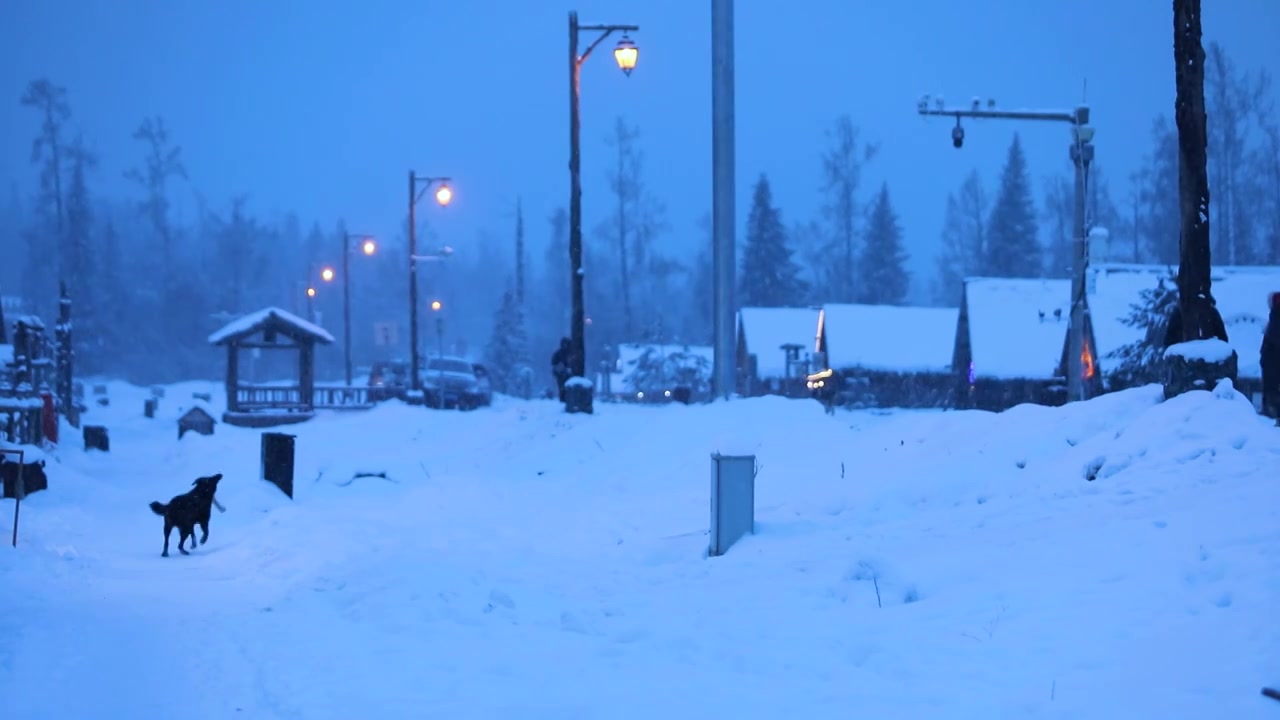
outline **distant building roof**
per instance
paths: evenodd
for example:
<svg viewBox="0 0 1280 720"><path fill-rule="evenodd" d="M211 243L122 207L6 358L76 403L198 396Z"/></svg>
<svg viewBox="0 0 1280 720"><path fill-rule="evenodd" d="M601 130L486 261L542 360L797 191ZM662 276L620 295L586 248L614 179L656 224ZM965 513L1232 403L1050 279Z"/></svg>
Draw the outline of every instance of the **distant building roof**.
<svg viewBox="0 0 1280 720"><path fill-rule="evenodd" d="M800 345L811 353L815 348L819 308L776 308L744 307L739 310L739 326L742 336L741 340L748 353L756 356L756 372L760 379L781 378L786 376L786 358L782 346L787 345Z"/></svg>
<svg viewBox="0 0 1280 720"><path fill-rule="evenodd" d="M276 307L268 307L235 320L209 336L208 342L216 346L248 337L258 332L274 327L325 344L335 343L335 338L324 329L293 314Z"/></svg>
<svg viewBox="0 0 1280 720"><path fill-rule="evenodd" d="M1070 318L1070 281L1057 279L967 278L965 282L965 299L974 376L978 378L1001 379L1051 380L1058 377Z"/></svg>
<svg viewBox="0 0 1280 720"><path fill-rule="evenodd" d="M949 308L851 304L829 304L822 307L820 325L825 338L827 366L837 370L855 368L908 373L931 372L949 372L951 368L959 308Z"/></svg>

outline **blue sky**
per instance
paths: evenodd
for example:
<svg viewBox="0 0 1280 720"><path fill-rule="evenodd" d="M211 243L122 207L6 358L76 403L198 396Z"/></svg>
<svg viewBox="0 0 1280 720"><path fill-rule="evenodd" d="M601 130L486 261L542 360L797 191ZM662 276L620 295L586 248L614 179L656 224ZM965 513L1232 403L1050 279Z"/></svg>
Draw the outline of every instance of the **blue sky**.
<svg viewBox="0 0 1280 720"><path fill-rule="evenodd" d="M28 80L43 75L68 88L75 122L100 155L99 191L119 196L134 192L120 177L141 155L129 134L145 114L162 114L183 151L192 186L220 207L244 191L254 211L264 215L291 210L327 225L342 216L353 229L395 235L404 215L407 170L456 177L456 203L431 219L441 237L463 253L481 232L508 233L515 199L522 195L535 244L546 237L544 218L567 200L566 4L534 0L362 0L358 3L327 0L3 0L0 14L0 183L27 191L36 177L27 153L38 120L16 102ZM751 182L766 171L787 221L818 215L823 131L846 112L883 151L867 171L865 195L887 180L902 216L915 269L930 271L946 194L975 166L993 183L1014 130L1021 130L1034 179L1068 169L1066 128L1053 125L969 124L963 151L950 148L948 122L918 118L914 102L927 91L964 104L974 95L995 98L1002 107L1068 108L1081 100L1086 78L1099 156L1123 202L1127 176L1146 151L1150 120L1173 106L1172 19L1168 0L995 0L878 2L818 0L790 3L737 0L738 216L745 217ZM627 79L605 52L591 59L583 79L584 225L588 229L609 212L604 139L619 113L640 126L650 189L667 204L673 231L665 244L692 252L706 242L697 222L710 208L710 99L709 2L582 0L575 5L585 23L639 23L640 67ZM1206 41L1221 40L1240 67L1280 73L1280 4L1274 0L1204 2ZM194 195L187 191L177 209L194 216Z"/></svg>

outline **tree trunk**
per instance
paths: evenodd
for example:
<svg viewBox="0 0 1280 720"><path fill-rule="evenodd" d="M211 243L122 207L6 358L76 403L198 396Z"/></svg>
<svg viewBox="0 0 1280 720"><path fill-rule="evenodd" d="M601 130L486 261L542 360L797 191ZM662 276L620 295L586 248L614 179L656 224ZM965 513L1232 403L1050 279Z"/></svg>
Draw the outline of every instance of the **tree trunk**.
<svg viewBox="0 0 1280 720"><path fill-rule="evenodd" d="M1176 73L1176 117L1179 151L1180 263L1178 276L1181 341L1216 338L1223 323L1211 297L1209 189L1207 177L1207 126L1204 93L1204 72L1205 54L1202 44L1200 0L1174 0L1174 50Z"/></svg>

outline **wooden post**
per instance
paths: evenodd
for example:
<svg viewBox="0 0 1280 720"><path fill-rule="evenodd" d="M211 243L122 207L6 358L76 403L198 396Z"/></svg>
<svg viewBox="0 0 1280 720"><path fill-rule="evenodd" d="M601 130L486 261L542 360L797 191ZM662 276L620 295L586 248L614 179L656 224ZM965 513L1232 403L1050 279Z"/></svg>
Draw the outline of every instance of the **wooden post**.
<svg viewBox="0 0 1280 720"><path fill-rule="evenodd" d="M227 412L239 412L238 399L238 363L239 351L238 342L233 339L228 341L227 348L228 352L226 378Z"/></svg>

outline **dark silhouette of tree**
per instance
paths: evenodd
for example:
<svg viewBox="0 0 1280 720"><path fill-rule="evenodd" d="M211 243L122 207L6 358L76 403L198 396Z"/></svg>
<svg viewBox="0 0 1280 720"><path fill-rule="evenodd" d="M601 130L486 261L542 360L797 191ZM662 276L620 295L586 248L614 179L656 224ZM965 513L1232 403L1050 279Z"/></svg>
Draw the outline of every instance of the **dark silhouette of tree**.
<svg viewBox="0 0 1280 720"><path fill-rule="evenodd" d="M1038 227L1029 173L1019 137L1016 133L1011 144L1001 178L1000 186L988 225L987 241L984 274L994 277L1026 278L1042 276L1043 271L1043 254L1038 238Z"/></svg>
<svg viewBox="0 0 1280 720"><path fill-rule="evenodd" d="M741 271L740 302L742 306L775 307L793 306L802 303L807 289L800 276L800 269L792 258L793 252L788 246L786 234L780 212L773 204L770 186L767 178L763 173L756 184L746 230L746 239Z"/></svg>
<svg viewBox="0 0 1280 720"><path fill-rule="evenodd" d="M881 188L874 203L864 237L864 242L858 265L861 269L858 298L860 302L872 304L901 304L905 301L909 288L909 275L905 266L909 256L903 246L902 231L897 214L893 208L888 187L886 182Z"/></svg>

